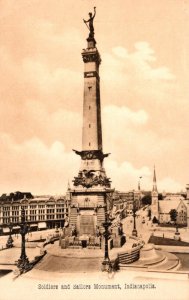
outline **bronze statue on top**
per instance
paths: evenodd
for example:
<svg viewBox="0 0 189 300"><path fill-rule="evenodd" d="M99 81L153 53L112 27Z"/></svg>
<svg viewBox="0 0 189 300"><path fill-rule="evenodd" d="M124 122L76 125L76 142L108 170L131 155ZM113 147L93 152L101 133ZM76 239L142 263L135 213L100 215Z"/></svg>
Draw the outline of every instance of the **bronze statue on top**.
<svg viewBox="0 0 189 300"><path fill-rule="evenodd" d="M90 32L89 34L89 38L94 38L94 30L93 21L96 14L96 7L94 7L94 15L92 15L91 11L89 14L89 18L88 20L84 20L83 18L83 20ZM89 26L86 24L89 23Z"/></svg>

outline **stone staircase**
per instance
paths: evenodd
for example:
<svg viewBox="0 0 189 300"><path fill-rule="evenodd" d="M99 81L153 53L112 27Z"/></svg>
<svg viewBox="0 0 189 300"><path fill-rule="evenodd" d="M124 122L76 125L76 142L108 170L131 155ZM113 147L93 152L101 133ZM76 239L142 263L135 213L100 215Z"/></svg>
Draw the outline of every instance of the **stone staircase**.
<svg viewBox="0 0 189 300"><path fill-rule="evenodd" d="M77 221L77 208L71 208L70 215L70 223L69 221L70 225L72 225L70 224L76 225Z"/></svg>
<svg viewBox="0 0 189 300"><path fill-rule="evenodd" d="M98 208L97 217L97 223L100 229L101 232L102 230L103 232L104 228L102 225L103 222L105 222L105 213L104 208Z"/></svg>
<svg viewBox="0 0 189 300"><path fill-rule="evenodd" d="M120 263L119 265L120 269L138 270L147 271L176 271L180 267L180 263L179 258L175 255L171 253L165 251L157 250L155 249L153 244L147 244L141 249L140 254L140 258L139 260L134 262L135 263L128 264Z"/></svg>
<svg viewBox="0 0 189 300"><path fill-rule="evenodd" d="M102 225L103 222L105 222L105 210L103 206L104 206L104 198L103 196L99 196L98 201L98 206L102 205L102 207L99 207L97 213L97 224L102 232L103 230L104 232L104 227Z"/></svg>
<svg viewBox="0 0 189 300"><path fill-rule="evenodd" d="M155 266L155 270L160 270L158 271L164 270L168 270L166 271L173 270L177 270L180 265L180 261L179 260L177 256L176 258L176 255L166 252L163 252L165 258L163 258L165 259L161 261L163 262L160 262L155 265L152 265L148 268L153 271Z"/></svg>

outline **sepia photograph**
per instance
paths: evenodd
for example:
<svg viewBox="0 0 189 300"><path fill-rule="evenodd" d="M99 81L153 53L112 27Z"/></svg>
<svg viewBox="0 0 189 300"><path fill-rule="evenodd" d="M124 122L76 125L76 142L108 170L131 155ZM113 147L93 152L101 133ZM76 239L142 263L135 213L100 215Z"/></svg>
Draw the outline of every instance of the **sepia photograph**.
<svg viewBox="0 0 189 300"><path fill-rule="evenodd" d="M189 300L189 172L189 141L188 137L189 121L189 0L0 0L0 153L1 161L0 184L0 300L51 300L94 299Z"/></svg>

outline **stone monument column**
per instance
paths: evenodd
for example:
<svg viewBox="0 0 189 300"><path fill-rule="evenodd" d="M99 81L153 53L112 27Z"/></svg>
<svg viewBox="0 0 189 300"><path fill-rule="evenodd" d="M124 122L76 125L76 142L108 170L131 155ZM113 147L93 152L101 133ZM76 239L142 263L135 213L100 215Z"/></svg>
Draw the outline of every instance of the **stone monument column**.
<svg viewBox="0 0 189 300"><path fill-rule="evenodd" d="M93 22L96 14L96 10L94 7L94 15L89 12L89 20L84 21L89 30L89 35L87 39L87 47L82 52L82 57L84 64L84 82L83 105L82 147L81 151L74 150L76 154L80 156L81 160L79 172L73 181L73 188L71 191L72 198L70 208L70 226L75 225L78 236L82 236L82 240L90 236L94 236L96 227L103 229L102 225L105 220L105 200L107 189L110 190L110 181L107 177L103 165L103 161L109 154L103 154L102 137L101 114L100 83L99 68L101 61L100 55L96 46L96 41L94 37L94 29Z"/></svg>
<svg viewBox="0 0 189 300"><path fill-rule="evenodd" d="M89 23L89 27L87 26L90 31L87 40L87 48L83 49L82 56L84 64L84 84L83 107L83 116L82 139L82 151L74 150L76 154L80 155L81 159L81 164L78 177L75 177L74 186L82 185L84 187L90 187L99 185L107 187L110 187L110 182L106 176L105 171L103 167L103 159L109 155L103 153L102 140L101 112L100 89L100 83L99 68L101 61L100 55L96 47L96 41L94 37L94 31L93 20L96 14L96 10L94 10L94 14L92 17L92 13L88 13L90 17L88 21L84 20L85 24Z"/></svg>

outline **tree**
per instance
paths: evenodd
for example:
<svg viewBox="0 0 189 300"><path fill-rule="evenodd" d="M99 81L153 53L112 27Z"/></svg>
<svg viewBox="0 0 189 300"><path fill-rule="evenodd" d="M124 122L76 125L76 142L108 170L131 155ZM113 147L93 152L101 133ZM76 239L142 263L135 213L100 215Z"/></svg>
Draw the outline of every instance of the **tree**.
<svg viewBox="0 0 189 300"><path fill-rule="evenodd" d="M171 221L173 221L176 226L177 217L178 213L177 213L176 209L171 209L169 213L170 215Z"/></svg>
<svg viewBox="0 0 189 300"><path fill-rule="evenodd" d="M177 209L171 209L169 213L170 215L171 220L173 221L175 226L176 226L175 238L178 240L180 240L180 234L178 230L178 226L176 222L177 221L177 217L178 213L176 210Z"/></svg>
<svg viewBox="0 0 189 300"><path fill-rule="evenodd" d="M149 208L148 213L149 220L151 220L151 208L150 210Z"/></svg>
<svg viewBox="0 0 189 300"><path fill-rule="evenodd" d="M152 220L153 225L154 224L157 224L158 223L158 219L154 216Z"/></svg>
<svg viewBox="0 0 189 300"><path fill-rule="evenodd" d="M144 196L141 200L143 205L151 205L151 194L148 194Z"/></svg>

